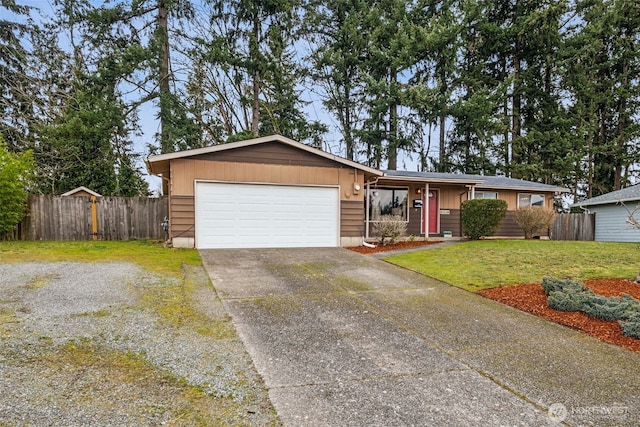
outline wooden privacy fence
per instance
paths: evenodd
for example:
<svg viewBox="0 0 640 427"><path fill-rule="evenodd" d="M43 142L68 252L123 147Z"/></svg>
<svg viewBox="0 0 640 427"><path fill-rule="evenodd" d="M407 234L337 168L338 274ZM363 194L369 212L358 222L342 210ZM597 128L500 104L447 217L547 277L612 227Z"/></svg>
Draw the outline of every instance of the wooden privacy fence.
<svg viewBox="0 0 640 427"><path fill-rule="evenodd" d="M593 241L595 237L595 214L569 213L564 214L558 214L555 221L550 230L550 235L552 240L568 240L589 241Z"/></svg>
<svg viewBox="0 0 640 427"><path fill-rule="evenodd" d="M97 240L104 240L165 239L165 233L162 226L163 219L168 215L167 198L127 197L101 197L96 199L95 212L97 220L95 229L92 218L92 200L87 197L68 197L45 195L31 195L28 199L28 214L19 226L14 237L20 240L93 240L93 229L97 230Z"/></svg>

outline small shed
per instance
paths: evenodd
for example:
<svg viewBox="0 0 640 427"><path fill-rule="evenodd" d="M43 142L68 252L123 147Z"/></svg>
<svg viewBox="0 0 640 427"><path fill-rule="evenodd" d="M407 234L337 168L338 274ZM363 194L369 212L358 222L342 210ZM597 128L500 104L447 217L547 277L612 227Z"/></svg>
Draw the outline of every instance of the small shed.
<svg viewBox="0 0 640 427"><path fill-rule="evenodd" d="M579 207L587 213L595 213L595 240L609 242L640 242L640 231L632 226L628 221L629 215L637 209L634 216L640 221L640 184L594 197L572 205L572 207Z"/></svg>
<svg viewBox="0 0 640 427"><path fill-rule="evenodd" d="M98 197L102 197L102 195L86 187L82 186L81 186L62 194L61 196L65 197L69 196L78 197L91 197L93 196Z"/></svg>

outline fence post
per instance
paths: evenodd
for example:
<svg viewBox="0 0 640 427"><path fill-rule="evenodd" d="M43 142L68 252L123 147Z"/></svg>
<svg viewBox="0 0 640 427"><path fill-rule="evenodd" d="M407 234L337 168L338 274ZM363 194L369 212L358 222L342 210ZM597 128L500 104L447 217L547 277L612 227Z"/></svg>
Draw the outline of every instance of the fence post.
<svg viewBox="0 0 640 427"><path fill-rule="evenodd" d="M97 240L98 232L97 215L96 198L95 194L90 197L91 203L91 209L92 231L92 240Z"/></svg>

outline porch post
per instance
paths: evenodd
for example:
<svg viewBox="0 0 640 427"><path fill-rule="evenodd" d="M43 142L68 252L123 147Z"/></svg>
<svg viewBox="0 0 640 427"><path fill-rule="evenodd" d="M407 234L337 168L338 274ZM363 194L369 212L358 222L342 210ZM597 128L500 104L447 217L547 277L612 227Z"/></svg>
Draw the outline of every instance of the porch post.
<svg viewBox="0 0 640 427"><path fill-rule="evenodd" d="M428 238L429 236L429 202L429 183L425 183L424 195L425 199L424 207L425 211L424 210L425 220L425 237Z"/></svg>
<svg viewBox="0 0 640 427"><path fill-rule="evenodd" d="M369 239L369 232L370 234L369 225L369 219L370 221L369 215L370 205L369 207L370 201L370 183L367 183L366 186L365 196L366 200L365 207L365 239Z"/></svg>

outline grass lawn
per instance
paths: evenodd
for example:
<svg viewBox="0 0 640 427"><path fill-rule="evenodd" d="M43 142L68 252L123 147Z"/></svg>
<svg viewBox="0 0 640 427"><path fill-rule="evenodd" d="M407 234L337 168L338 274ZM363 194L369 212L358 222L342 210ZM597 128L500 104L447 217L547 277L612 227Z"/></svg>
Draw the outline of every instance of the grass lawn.
<svg viewBox="0 0 640 427"><path fill-rule="evenodd" d="M440 248L392 256L384 259L392 263L430 276L470 291L475 291L499 286L532 283L540 283L545 276L581 280L601 278L635 278L640 268L640 248L636 243L578 242L569 241L521 240L481 240L464 242Z"/></svg>
<svg viewBox="0 0 640 427"><path fill-rule="evenodd" d="M197 249L185 249L165 248L159 243L151 241L77 241L73 242L65 241L17 241L15 242L0 242L0 262L12 263L17 262L58 262L63 261L86 262L132 262L149 271L177 278L182 278L183 274L182 264L193 265L202 265Z"/></svg>

